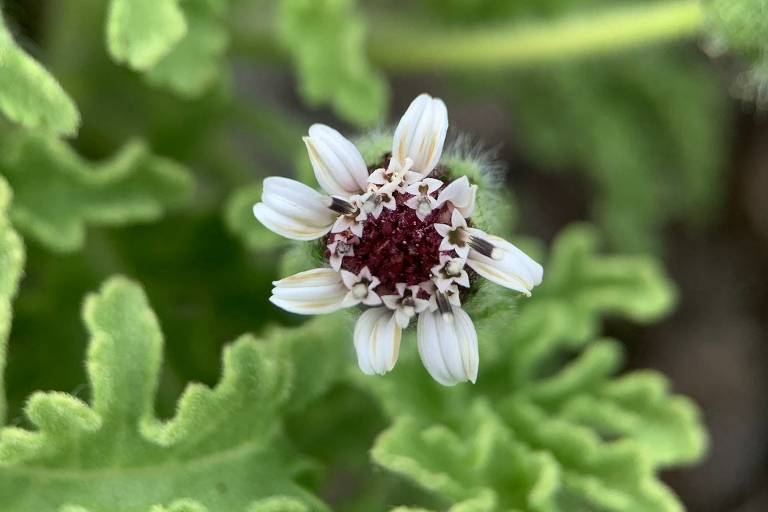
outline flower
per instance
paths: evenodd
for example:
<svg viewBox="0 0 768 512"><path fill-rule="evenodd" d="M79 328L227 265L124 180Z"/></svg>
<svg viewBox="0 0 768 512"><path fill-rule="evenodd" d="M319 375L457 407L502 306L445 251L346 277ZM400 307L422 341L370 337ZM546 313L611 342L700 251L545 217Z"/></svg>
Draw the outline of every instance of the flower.
<svg viewBox="0 0 768 512"><path fill-rule="evenodd" d="M446 386L477 379L479 363L477 331L461 305L479 276L528 296L542 280L543 268L508 241L478 229L472 222L478 189L465 175L454 179L442 167L437 170L448 126L447 108L441 99L422 94L411 103L394 132L391 152L371 173L356 147L333 128L315 124L304 139L316 178L325 194L296 181L275 176L265 179L261 202L253 206L256 218L274 232L293 240L321 240L329 267L311 269L275 282L270 301L287 311L299 314L322 314L353 306L364 308L355 326L353 338L359 366L365 374L385 374L396 366L403 331L416 317L418 350L425 368L436 381Z"/></svg>

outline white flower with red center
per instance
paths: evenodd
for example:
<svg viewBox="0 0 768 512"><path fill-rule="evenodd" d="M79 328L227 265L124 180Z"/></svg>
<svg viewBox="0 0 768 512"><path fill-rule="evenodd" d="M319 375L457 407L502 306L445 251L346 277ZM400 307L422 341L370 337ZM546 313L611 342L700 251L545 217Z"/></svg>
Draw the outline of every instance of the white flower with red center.
<svg viewBox="0 0 768 512"><path fill-rule="evenodd" d="M447 110L443 101L423 93L413 101L395 129L391 152L370 172L357 148L336 130L323 125L313 125L304 139L316 177L324 194L291 179L272 177L265 180L261 202L254 206L255 217L274 232L295 240L322 240L329 268L312 269L275 282L270 300L282 309L299 314L324 314L348 307L363 308L353 335L359 366L365 374L384 374L395 368L403 331L416 317L418 348L423 364L433 378L446 386L465 381L475 382L479 366L477 334L473 322L460 304L472 295L472 282L480 276L528 296L542 280L543 268L511 243L474 227L472 218L476 205L478 188L465 175L453 179L448 168L438 167L448 126Z"/></svg>

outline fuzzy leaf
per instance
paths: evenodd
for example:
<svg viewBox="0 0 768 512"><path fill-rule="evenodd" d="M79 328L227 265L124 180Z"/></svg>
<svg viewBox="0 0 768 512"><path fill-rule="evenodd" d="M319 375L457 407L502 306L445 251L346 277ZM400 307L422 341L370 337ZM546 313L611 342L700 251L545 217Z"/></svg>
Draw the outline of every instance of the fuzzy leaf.
<svg viewBox="0 0 768 512"><path fill-rule="evenodd" d="M602 340L593 343L575 360L561 369L559 373L551 377L530 382L520 392L547 411L556 414L563 419L592 429L605 439L631 439L640 445L655 467L683 464L698 460L703 456L708 443L706 433L700 426L699 411L689 399L671 395L668 382L661 374L649 371L635 372L616 379L611 378L620 368L623 362L621 347L616 341Z"/></svg>
<svg viewBox="0 0 768 512"><path fill-rule="evenodd" d="M554 243L550 259L545 266L546 272L543 284L536 290L535 299L522 303L522 307L537 310L545 310L548 317L559 316L557 323L567 331L564 335L577 343L581 340L587 340L597 334L601 317L612 315L626 318L641 323L651 322L668 313L676 302L676 291L656 260L647 256L598 255L599 237L597 231L588 225L573 225L562 232ZM531 317L546 313L536 311Z"/></svg>
<svg viewBox="0 0 768 512"><path fill-rule="evenodd" d="M11 199L11 191L6 181L0 176L0 376L2 376L6 362L7 345L12 319L12 312L11 303L16 293L23 269L25 258L24 246L20 238L13 229L7 217L7 212ZM4 388L4 380L0 377L0 426L4 422L6 415L6 398Z"/></svg>
<svg viewBox="0 0 768 512"><path fill-rule="evenodd" d="M227 47L228 38L223 19L226 12L227 0L185 0L181 3L187 25L186 33L171 50L148 71L148 80L152 83L164 86L186 97L196 97L203 93L212 83L220 73L220 61Z"/></svg>
<svg viewBox="0 0 768 512"><path fill-rule="evenodd" d="M292 476L301 466L281 435L279 414L288 400L295 374L290 358L281 355L282 343L261 342L244 335L224 351L222 379L214 389L191 383L180 399L175 416L166 422L155 418L153 404L161 362L163 340L157 320L140 287L123 278L113 278L85 301L84 318L91 337L86 364L90 386L90 404L62 393L36 393L24 409L35 430L6 427L0 433L0 508L17 512L62 508L94 512L147 510L228 512L235 510L279 510L260 501L277 495L286 497L275 503L303 503L307 510L325 510L324 506L292 482ZM295 335L307 336L300 328Z"/></svg>
<svg viewBox="0 0 768 512"><path fill-rule="evenodd" d="M10 120L31 129L40 129L56 135L71 136L76 134L80 123L80 115L75 104L59 84L40 64L33 59L15 43L7 27L1 12L0 15L0 109Z"/></svg>
<svg viewBox="0 0 768 512"><path fill-rule="evenodd" d="M281 0L278 16L278 29L281 40L293 59L299 79L302 96L311 105L330 104L341 117L360 126L370 126L379 121L385 112L387 100L387 88L381 75L371 67L365 56L364 42L366 26L356 10L353 0Z"/></svg>
<svg viewBox="0 0 768 512"><path fill-rule="evenodd" d="M86 224L101 225L120 225L159 218L166 208L179 204L189 197L192 187L192 180L186 170L170 160L152 155L144 144L139 142L128 143L117 155L102 163L93 164L84 160L63 142L30 134L20 133L3 141L3 153L0 157L0 172L12 186L15 193L10 215L15 225L54 250L71 251L80 248L84 241Z"/></svg>
<svg viewBox="0 0 768 512"><path fill-rule="evenodd" d="M478 383L472 387L445 388L430 382L416 356L402 352L392 380L356 380L381 401L385 412L393 418L393 424L376 442L372 454L375 462L410 479L456 506L470 500L488 499L488 504L467 510L553 512L580 510L676 512L682 509L679 500L659 479L658 470L701 459L708 443L697 408L688 398L672 395L662 376L652 372L637 372L621 377L614 377L624 361L620 344L606 339L588 343L598 332L602 315L611 314L647 323L667 311L672 305L672 290L660 268L649 258L596 255L595 231L576 225L558 237L543 285L521 304L517 318L484 330L487 319L477 320L481 359ZM581 347L585 349L567 364L562 362L570 352Z"/></svg>
<svg viewBox="0 0 768 512"><path fill-rule="evenodd" d="M707 442L696 407L684 397L670 396L657 374L643 372L612 380L618 345L600 341L558 375L535 382L497 402L493 413L488 398L476 392L458 399L447 396L455 390L432 389L433 403L419 409L421 390L415 391L413 385L398 385L397 394L378 391L379 395L408 409L406 413L395 413L394 425L377 439L372 455L377 463L410 479L454 504L473 499L490 500L481 510L568 511L581 509L619 511L681 511L679 500L658 480L657 469L701 459Z"/></svg>
<svg viewBox="0 0 768 512"><path fill-rule="evenodd" d="M714 217L721 199L723 166L726 152L721 124L710 121L728 116L726 98L711 70L702 62L680 53L647 51L593 63L565 64L517 74L512 77L515 86L510 89L510 105L519 124L522 146L533 160L551 170L577 170L585 174L598 190L593 204L594 216L608 234L611 245L623 251L645 252L661 248L661 228L670 221L680 220L696 228Z"/></svg>
<svg viewBox="0 0 768 512"><path fill-rule="evenodd" d="M446 498L453 503L468 500L482 500L485 510L544 510L552 500L558 479L558 468L547 453L533 451L518 441L486 402L479 400L465 413L466 420L459 428L440 423L432 424L407 416L399 416L393 426L378 438L371 454L374 460L388 469L409 477L426 488Z"/></svg>
<svg viewBox="0 0 768 512"><path fill-rule="evenodd" d="M124 63L137 70L146 70L156 65L184 36L187 30L186 21L178 0L111 0L107 17L107 45L110 53L116 61Z"/></svg>

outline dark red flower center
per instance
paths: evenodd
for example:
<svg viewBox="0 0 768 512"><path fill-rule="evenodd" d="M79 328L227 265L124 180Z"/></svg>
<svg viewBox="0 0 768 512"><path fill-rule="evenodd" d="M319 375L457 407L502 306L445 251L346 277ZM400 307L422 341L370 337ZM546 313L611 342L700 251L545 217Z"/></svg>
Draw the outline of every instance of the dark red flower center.
<svg viewBox="0 0 768 512"><path fill-rule="evenodd" d="M354 256L343 257L341 268L357 274L362 268L367 266L373 275L379 278L380 284L376 290L379 295L390 295L397 294L396 283L405 283L409 286L417 285L432 278L431 268L439 264L439 248L442 238L434 227L435 223L450 223L451 206L446 204L434 211L422 221L413 209L405 204L410 195L395 193L397 205L395 210L384 209L377 219L370 215L364 224L363 234L358 243L354 245ZM331 241L334 235L329 235L327 242Z"/></svg>
<svg viewBox="0 0 768 512"><path fill-rule="evenodd" d="M375 292L380 295L397 295L397 283L404 283L408 286L418 285L433 278L432 269L440 263L440 246L442 238L433 226L437 224L451 224L452 205L447 203L435 209L423 221L418 217L416 211L405 204L413 195L395 192L396 209L392 210L385 208L376 219L371 213L364 222L362 238L349 236L350 247L354 250L354 255L342 257L341 269L357 274L365 267L381 281ZM443 187L432 193L432 197L437 197L438 193L451 181L445 168L438 166L429 176L444 181ZM388 167L390 158L388 154L380 165L369 168L369 173L376 169ZM324 240L326 246L334 241L338 234L332 232ZM470 276L470 280L474 280L476 274L465 266ZM330 251L325 249L325 257L330 258ZM456 254L451 250L450 255Z"/></svg>

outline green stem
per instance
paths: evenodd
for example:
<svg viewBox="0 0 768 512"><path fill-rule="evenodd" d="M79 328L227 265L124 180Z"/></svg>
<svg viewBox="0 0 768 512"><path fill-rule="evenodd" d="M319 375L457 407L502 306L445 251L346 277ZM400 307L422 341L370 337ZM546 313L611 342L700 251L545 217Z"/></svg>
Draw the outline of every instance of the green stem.
<svg viewBox="0 0 768 512"><path fill-rule="evenodd" d="M369 50L372 61L380 67L395 70L413 70L426 69L447 71L519 66L578 57L606 54L644 45L690 37L698 33L704 24L704 13L699 0L676 0L650 5L618 7L566 18L560 21L542 22L456 30L444 29L437 31L429 28L416 30L402 23L383 28L379 22L375 31L370 31Z"/></svg>

